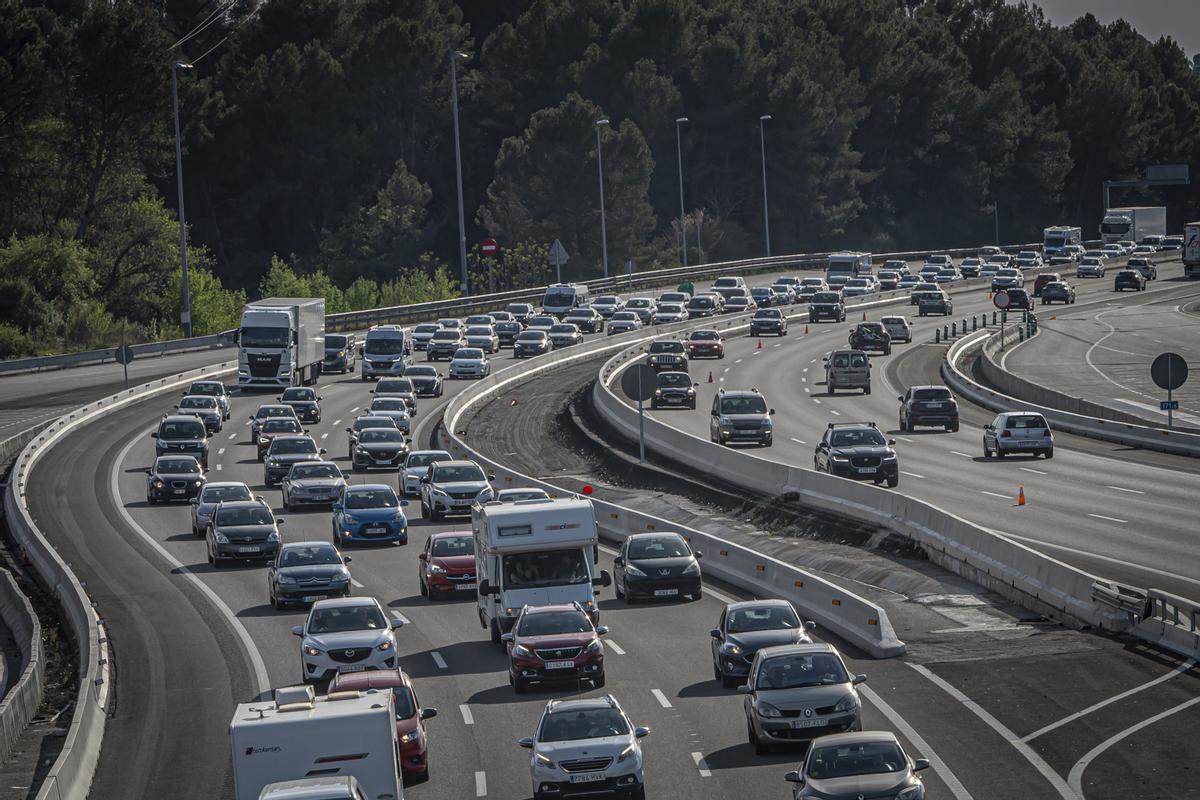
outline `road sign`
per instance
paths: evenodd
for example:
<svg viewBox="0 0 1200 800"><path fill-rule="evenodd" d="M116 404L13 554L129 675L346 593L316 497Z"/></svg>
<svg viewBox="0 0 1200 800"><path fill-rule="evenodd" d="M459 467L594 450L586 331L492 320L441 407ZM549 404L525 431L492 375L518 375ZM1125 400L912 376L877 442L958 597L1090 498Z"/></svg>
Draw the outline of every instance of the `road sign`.
<svg viewBox="0 0 1200 800"><path fill-rule="evenodd" d="M479 245L479 250L480 254L486 257L493 257L497 254L498 250L497 242L493 239L484 239Z"/></svg>
<svg viewBox="0 0 1200 800"><path fill-rule="evenodd" d="M621 379L621 388L628 398L637 401L644 401L652 398L657 388L657 375L653 369L643 364L637 364L626 370Z"/></svg>
<svg viewBox="0 0 1200 800"><path fill-rule="evenodd" d="M135 354L132 348L128 346L123 346L115 349L114 354L114 358L118 363L125 364L131 363L135 359Z"/></svg>
<svg viewBox="0 0 1200 800"><path fill-rule="evenodd" d="M1179 409L1179 401L1175 400L1168 401L1160 401L1160 411L1175 411Z"/></svg>
<svg viewBox="0 0 1200 800"><path fill-rule="evenodd" d="M1151 376L1156 385L1161 388L1170 391L1180 388L1185 382L1188 376L1188 366L1182 357L1175 353L1168 352L1161 354L1154 359L1151 366Z"/></svg>
<svg viewBox="0 0 1200 800"><path fill-rule="evenodd" d="M551 262L556 266L556 283L562 283L561 269L563 265L567 263L569 257L560 240L555 239L551 247L549 255Z"/></svg>
<svg viewBox="0 0 1200 800"><path fill-rule="evenodd" d="M1012 300L1006 291L1001 290L993 293L993 302L996 307L1001 310L1007 310Z"/></svg>

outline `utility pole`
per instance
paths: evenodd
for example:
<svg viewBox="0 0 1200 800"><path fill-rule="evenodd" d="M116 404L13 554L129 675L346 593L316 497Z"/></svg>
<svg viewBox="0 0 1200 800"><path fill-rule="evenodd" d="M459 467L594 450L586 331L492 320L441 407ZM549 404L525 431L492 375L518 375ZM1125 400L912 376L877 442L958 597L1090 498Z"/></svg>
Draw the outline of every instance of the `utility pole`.
<svg viewBox="0 0 1200 800"><path fill-rule="evenodd" d="M597 155L598 161L601 222L601 228L603 263L603 277L607 278L609 274L608 265L604 194L604 180L602 156L601 128L610 125L609 119L596 120Z"/></svg>
<svg viewBox="0 0 1200 800"><path fill-rule="evenodd" d="M185 62L175 62L172 66L172 92L174 119L178 206L179 235L182 272L182 310L181 319L185 338L192 338L192 327L190 313L190 284L187 257L186 222L184 201L179 112L177 85L177 70L182 69L193 69L193 65Z"/></svg>
<svg viewBox="0 0 1200 800"><path fill-rule="evenodd" d="M682 266L688 266L688 260L686 238L686 216L684 198L680 124L689 122L688 117L680 117L675 120L677 139L677 150L679 185L680 205L681 212L680 217L681 236Z"/></svg>
<svg viewBox="0 0 1200 800"><path fill-rule="evenodd" d="M760 142L762 166L763 199L764 203L764 228L766 251L766 256L771 257L771 247L769 229L768 194L767 191L767 176L765 156L765 141L764 122L772 119L771 115L763 115L759 117L760 127Z"/></svg>
<svg viewBox="0 0 1200 800"><path fill-rule="evenodd" d="M459 236L460 264L460 293L465 297L468 292L468 277L466 251L466 238L464 218L463 188L461 154L457 82L457 60L470 58L467 54L457 51L451 51L450 60L452 84L452 99L457 187L457 205Z"/></svg>

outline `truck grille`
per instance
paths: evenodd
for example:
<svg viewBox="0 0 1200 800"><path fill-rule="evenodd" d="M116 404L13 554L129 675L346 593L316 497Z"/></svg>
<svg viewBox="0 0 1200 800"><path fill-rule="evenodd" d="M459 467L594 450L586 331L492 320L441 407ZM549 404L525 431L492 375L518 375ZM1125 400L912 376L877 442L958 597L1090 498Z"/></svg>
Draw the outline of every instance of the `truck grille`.
<svg viewBox="0 0 1200 800"><path fill-rule="evenodd" d="M566 760L559 763L562 769L569 773L596 772L605 770L612 762L612 757Z"/></svg>
<svg viewBox="0 0 1200 800"><path fill-rule="evenodd" d="M280 354L247 354L247 363L251 377L262 378L274 378L277 374L279 368L280 358Z"/></svg>
<svg viewBox="0 0 1200 800"><path fill-rule="evenodd" d="M544 660L563 660L575 658L583 649L579 646L574 646L570 647L545 649L540 649L535 651L538 656Z"/></svg>
<svg viewBox="0 0 1200 800"><path fill-rule="evenodd" d="M372 648L367 647L363 648L349 648L329 650L328 654L333 661L349 664L353 663L366 659L370 654Z"/></svg>

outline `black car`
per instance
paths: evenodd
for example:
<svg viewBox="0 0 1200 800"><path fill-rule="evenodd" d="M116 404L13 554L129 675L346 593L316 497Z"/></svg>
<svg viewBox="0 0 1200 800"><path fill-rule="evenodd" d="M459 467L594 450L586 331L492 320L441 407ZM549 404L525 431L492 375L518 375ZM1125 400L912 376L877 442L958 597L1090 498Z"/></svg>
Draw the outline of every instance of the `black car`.
<svg viewBox="0 0 1200 800"><path fill-rule="evenodd" d="M901 431L912 431L917 426L939 426L948 431L954 432L959 430L959 412L956 401L949 389L943 386L915 386L909 388L904 395L897 397L900 403L899 416L899 427Z"/></svg>
<svg viewBox="0 0 1200 800"><path fill-rule="evenodd" d="M1043 286L1041 293L1041 304L1046 305L1057 302L1068 304L1074 304L1076 299L1076 293L1074 287L1062 282L1054 282Z"/></svg>
<svg viewBox="0 0 1200 800"><path fill-rule="evenodd" d="M1027 310L1032 308L1033 304L1033 299L1028 291L1023 288L1011 288L1005 290L1009 297L1008 310Z"/></svg>
<svg viewBox="0 0 1200 800"><path fill-rule="evenodd" d="M440 397L443 392L443 375L436 367L429 365L416 365L406 368L404 375L412 384L414 394L418 397Z"/></svg>
<svg viewBox="0 0 1200 800"><path fill-rule="evenodd" d="M651 400L651 408L656 409L664 407L686 407L694 410L696 406L696 392L691 376L685 372L674 372L668 371L658 373L658 385Z"/></svg>
<svg viewBox="0 0 1200 800"><path fill-rule="evenodd" d="M1146 289L1146 278L1139 270L1133 269L1123 269L1117 273L1114 279L1114 291L1122 291L1125 289L1133 289L1137 291L1142 291Z"/></svg>
<svg viewBox="0 0 1200 800"><path fill-rule="evenodd" d="M765 333L774 334L780 336L786 336L788 331L788 323L787 319L781 310L774 308L763 309L759 308L751 319L750 326L750 336L758 336Z"/></svg>
<svg viewBox="0 0 1200 800"><path fill-rule="evenodd" d="M527 329L518 336L514 346L514 357L520 359L549 353L552 347L547 331L543 329L533 330Z"/></svg>
<svg viewBox="0 0 1200 800"><path fill-rule="evenodd" d="M848 339L849 347L856 350L866 351L871 350L880 352L888 356L891 352L891 337L881 322L860 322L850 332Z"/></svg>
<svg viewBox="0 0 1200 800"><path fill-rule="evenodd" d="M283 523L282 519L275 518L269 505L263 500L221 502L216 507L206 529L206 544L208 563L219 567L227 560L256 560L273 558L278 551L280 540L278 525Z"/></svg>
<svg viewBox="0 0 1200 800"><path fill-rule="evenodd" d="M147 469L147 502L151 504L174 500L190 500L198 495L204 487L206 479L198 460L193 456L162 456L157 458L151 468Z"/></svg>
<svg viewBox="0 0 1200 800"><path fill-rule="evenodd" d="M398 469L409 452L409 447L403 435L398 429L380 428L368 428L361 431L353 451L352 463L354 470L385 469Z"/></svg>
<svg viewBox="0 0 1200 800"><path fill-rule="evenodd" d="M167 455L192 455L198 460L202 467L207 468L209 447L207 430L204 423L194 415L163 415L156 432L150 434L156 441L156 457Z"/></svg>
<svg viewBox="0 0 1200 800"><path fill-rule="evenodd" d="M344 428L348 435L348 458L353 460L355 449L363 430L374 428L387 428L399 430L396 422L391 416L374 416L366 414L356 418L351 426Z"/></svg>
<svg viewBox="0 0 1200 800"><path fill-rule="evenodd" d="M317 395L314 389L306 387L292 387L285 390L278 400L281 405L287 405L293 408L297 416L302 422L317 423L321 422L321 413L320 402L322 398Z"/></svg>
<svg viewBox="0 0 1200 800"><path fill-rule="evenodd" d="M338 334L326 333L325 338L325 349L322 367L322 372L332 373L336 371L343 373L354 372L357 358L357 342L355 334Z"/></svg>
<svg viewBox="0 0 1200 800"><path fill-rule="evenodd" d="M331 543L316 541L288 543L280 548L268 569L268 578L270 602L277 611L289 603L309 603L332 597L347 597L351 595L351 575L345 565L352 561L351 556L344 556Z"/></svg>
<svg viewBox="0 0 1200 800"><path fill-rule="evenodd" d="M870 480L877 484L885 482L892 488L898 485L898 461L896 453L892 448L895 440L885 439L874 422L866 423L830 423L817 446L814 456L814 469L838 476L860 480Z"/></svg>
<svg viewBox="0 0 1200 800"><path fill-rule="evenodd" d="M264 484L273 487L286 477L295 463L319 460L319 456L325 454L326 450L318 447L315 441L307 435L284 435L273 438L264 458Z"/></svg>
<svg viewBox="0 0 1200 800"><path fill-rule="evenodd" d="M702 595L701 572L698 560L703 554L692 551L686 540L677 533L639 533L628 536L614 560L614 585L616 596L631 602L639 598L667 598L685 595L698 600Z"/></svg>
<svg viewBox="0 0 1200 800"><path fill-rule="evenodd" d="M711 630L711 651L715 678L727 689L744 682L755 653L765 647L794 644L808 644L812 642L807 630L816 627L813 621L802 622L793 605L783 599L766 599L731 603L727 605L721 615L718 627Z"/></svg>
<svg viewBox="0 0 1200 800"><path fill-rule="evenodd" d="M937 313L943 315L949 315L953 313L953 303L949 296L943 292L931 292L923 292L918 299L918 316L925 316L932 313Z"/></svg>
<svg viewBox="0 0 1200 800"><path fill-rule="evenodd" d="M841 322L846 320L845 307L840 293L831 291L821 291L813 294L809 300L809 322L816 322L822 319L828 319Z"/></svg>
<svg viewBox="0 0 1200 800"><path fill-rule="evenodd" d="M597 311L589 307L573 309L565 314L562 321L566 323L573 323L584 333L598 333L603 332L605 324L605 318Z"/></svg>
<svg viewBox="0 0 1200 800"><path fill-rule="evenodd" d="M524 329L520 323L515 321L503 321L495 324L494 329L498 338L500 347L510 347L514 345L519 335Z"/></svg>
<svg viewBox="0 0 1200 800"><path fill-rule="evenodd" d="M657 371L688 371L688 360L684 344L677 340L659 340L652 343L648 352L648 363L651 368Z"/></svg>
<svg viewBox="0 0 1200 800"><path fill-rule="evenodd" d="M720 306L717 301L713 296L704 295L694 297L689 300L685 306L690 318L702 318L715 315L720 312Z"/></svg>

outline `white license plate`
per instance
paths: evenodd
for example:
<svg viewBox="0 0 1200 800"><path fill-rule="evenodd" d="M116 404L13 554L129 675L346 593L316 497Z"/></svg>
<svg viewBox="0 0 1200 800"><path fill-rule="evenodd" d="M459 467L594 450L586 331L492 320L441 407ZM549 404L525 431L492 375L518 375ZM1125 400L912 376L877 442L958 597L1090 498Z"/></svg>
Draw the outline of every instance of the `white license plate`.
<svg viewBox="0 0 1200 800"><path fill-rule="evenodd" d="M357 672L364 671L367 667L364 665L343 665L338 667L339 672Z"/></svg>
<svg viewBox="0 0 1200 800"><path fill-rule="evenodd" d="M877 472L877 468L873 467L869 467L865 468L859 468L858 472L865 474L872 474Z"/></svg>
<svg viewBox="0 0 1200 800"><path fill-rule="evenodd" d="M581 783L603 782L606 778L605 773L587 773L585 774L576 774L570 776L570 782L574 784Z"/></svg>
<svg viewBox="0 0 1200 800"><path fill-rule="evenodd" d="M573 668L576 663L572 660L561 660L557 661L547 661L545 664L545 668L549 670L558 669L566 669Z"/></svg>
<svg viewBox="0 0 1200 800"><path fill-rule="evenodd" d="M177 495L181 495L185 493L186 489L175 489L174 488L173 493Z"/></svg>
<svg viewBox="0 0 1200 800"><path fill-rule="evenodd" d="M939 409L944 407L944 403L940 402L932 402L928 404L928 408L939 408Z"/></svg>
<svg viewBox="0 0 1200 800"><path fill-rule="evenodd" d="M679 594L679 589L675 588L670 589L659 589L654 591L654 596L675 596Z"/></svg>
<svg viewBox="0 0 1200 800"><path fill-rule="evenodd" d="M240 553L256 553L260 552L260 548L255 546L239 546L236 550Z"/></svg>
<svg viewBox="0 0 1200 800"><path fill-rule="evenodd" d="M477 585L474 583L467 583L463 584L456 585L455 589L456 591L475 590Z"/></svg>
<svg viewBox="0 0 1200 800"><path fill-rule="evenodd" d="M827 720L821 718L819 719L801 719L792 721L791 726L794 729L802 729L823 727L827 725Z"/></svg>
<svg viewBox="0 0 1200 800"><path fill-rule="evenodd" d="M387 528L383 526L372 526L364 529L365 533L372 534L382 534L387 532Z"/></svg>
<svg viewBox="0 0 1200 800"><path fill-rule="evenodd" d="M316 602L324 598L322 595L307 595L302 597L302 602L309 603Z"/></svg>

